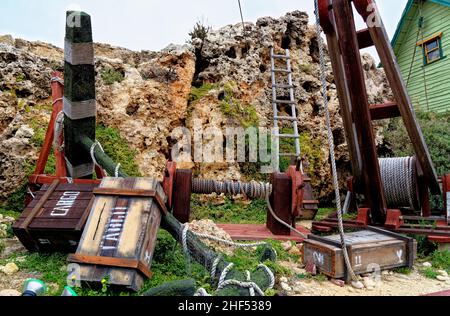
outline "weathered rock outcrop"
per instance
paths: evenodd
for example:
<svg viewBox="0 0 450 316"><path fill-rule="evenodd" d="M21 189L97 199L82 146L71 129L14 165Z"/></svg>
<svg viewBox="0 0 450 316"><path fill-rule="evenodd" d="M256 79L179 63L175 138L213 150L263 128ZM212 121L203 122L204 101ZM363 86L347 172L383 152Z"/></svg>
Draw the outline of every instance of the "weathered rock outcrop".
<svg viewBox="0 0 450 316"><path fill-rule="evenodd" d="M272 46L279 52L289 47L293 63L295 94L304 153L310 164L310 174L320 197L327 197L331 191L325 123L320 94L318 47L314 28L308 24L307 13L296 11L278 19L267 17L259 19L256 24L246 23L244 32L241 24L227 26L216 31L211 31L205 40L196 39L190 44L179 46L172 45L160 52L136 52L103 44L95 44L97 81L98 123L119 129L121 135L138 153L137 160L142 174L160 177L172 146L171 133L175 128L185 126L193 130L196 122L201 122L203 130L209 127L223 130L227 127L257 125L267 127L272 125L270 66L270 50ZM63 71L63 51L54 46L39 42L30 42L5 36L0 39L0 203L20 186L26 173L25 166L35 161L39 150L33 140L37 123L45 126L51 110L50 81L52 70ZM327 58L329 73L327 77L333 128L337 150L338 167L343 174L349 171L348 158L331 67ZM184 163L197 169L197 173L204 177L243 179L255 177L255 169L252 174L246 164L221 162L208 164ZM370 56L363 55L363 62L371 102L381 102L390 95L382 69L378 69ZM210 136L204 136L205 148L214 143ZM119 79L110 81L105 77L105 73L117 75ZM194 97L189 94L193 86L202 91Z"/></svg>

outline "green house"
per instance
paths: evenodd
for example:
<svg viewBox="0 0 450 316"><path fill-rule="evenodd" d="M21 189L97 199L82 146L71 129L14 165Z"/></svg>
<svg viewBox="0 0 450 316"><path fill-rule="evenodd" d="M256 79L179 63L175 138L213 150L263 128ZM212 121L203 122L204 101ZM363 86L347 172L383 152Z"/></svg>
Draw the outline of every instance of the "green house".
<svg viewBox="0 0 450 316"><path fill-rule="evenodd" d="M407 4L392 41L392 45L405 80L414 106L416 110L441 113L450 111L450 57L450 12L450 0L408 0Z"/></svg>

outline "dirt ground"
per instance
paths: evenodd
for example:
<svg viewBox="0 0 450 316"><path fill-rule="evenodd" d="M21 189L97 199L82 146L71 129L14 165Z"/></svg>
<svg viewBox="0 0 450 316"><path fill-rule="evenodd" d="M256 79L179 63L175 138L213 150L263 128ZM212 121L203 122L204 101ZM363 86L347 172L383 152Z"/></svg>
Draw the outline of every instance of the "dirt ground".
<svg viewBox="0 0 450 316"><path fill-rule="evenodd" d="M388 275L382 275L382 279L372 290L364 289L361 290L355 289L351 286L340 287L330 282L320 282L313 280L307 280L301 282L305 289L302 293L297 294L294 296L419 296L447 290L450 290L450 282L443 282L427 278L423 276L416 270L409 275L405 275L396 273Z"/></svg>

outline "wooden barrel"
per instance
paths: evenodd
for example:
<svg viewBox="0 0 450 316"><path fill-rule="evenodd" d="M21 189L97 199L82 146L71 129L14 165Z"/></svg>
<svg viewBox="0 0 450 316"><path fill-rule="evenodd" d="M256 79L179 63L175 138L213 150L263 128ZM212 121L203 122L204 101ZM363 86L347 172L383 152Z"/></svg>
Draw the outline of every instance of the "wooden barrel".
<svg viewBox="0 0 450 316"><path fill-rule="evenodd" d="M151 277L150 269L158 231L161 221L162 214L166 212L166 195L157 180L146 178L106 178L101 181L100 187L94 190L95 197L91 212L79 245L75 255L69 255L69 261L79 264L80 281L92 287L100 287L105 279L113 289L122 290L139 291L144 284L144 280Z"/></svg>
<svg viewBox="0 0 450 316"><path fill-rule="evenodd" d="M75 251L82 234L93 200L93 189L99 185L93 184L63 184L56 180L52 184L43 186L37 193L32 201L26 208L19 219L13 226L13 231L22 243L29 251L50 252L62 252L69 253Z"/></svg>

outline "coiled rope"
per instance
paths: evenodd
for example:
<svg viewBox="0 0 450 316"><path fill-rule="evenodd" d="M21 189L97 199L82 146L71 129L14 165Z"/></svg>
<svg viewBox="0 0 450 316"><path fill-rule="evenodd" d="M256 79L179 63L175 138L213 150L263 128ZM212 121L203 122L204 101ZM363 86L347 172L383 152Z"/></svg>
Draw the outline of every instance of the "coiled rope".
<svg viewBox="0 0 450 316"><path fill-rule="evenodd" d="M201 239L206 239L218 242L238 248L252 248L268 244L266 242L250 243L252 244L236 243L213 236L194 232L189 229L189 224L184 224L182 232L182 244L183 250L189 263L189 251L187 243L187 236L188 232ZM243 282L238 280L225 280L228 274L235 265L231 262L221 273L218 284L218 291L229 285L235 285L249 290L250 296L255 296L257 294L264 297L264 293L257 284L251 281L251 275L249 271L246 271L247 282ZM275 277L272 271L264 264L260 264L257 268L263 268L270 280L269 289L273 288L275 284ZM216 276L218 264L222 258L222 255L218 255L214 260L211 269L211 279L213 280ZM194 296L210 296L205 289L200 288Z"/></svg>
<svg viewBox="0 0 450 316"><path fill-rule="evenodd" d="M355 283L359 281L352 268L351 262L348 253L345 238L343 223L341 203L338 177L336 165L335 154L334 139L331 126L331 120L328 105L327 83L326 78L326 69L324 53L324 45L321 33L319 10L318 0L315 0L316 29L320 58L320 77L322 85L323 105L325 110L328 139L332 169L333 182L335 193L336 204L338 216L338 226L341 239L341 245L347 270L351 278Z"/></svg>

